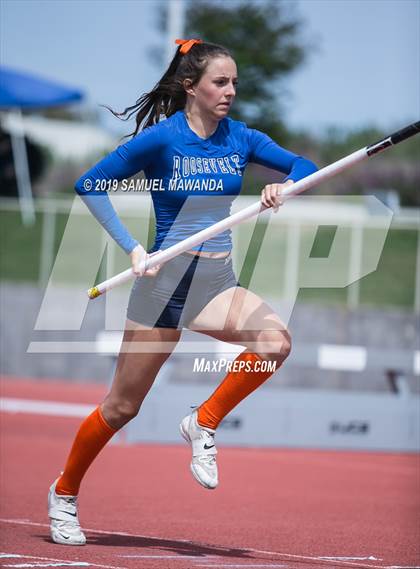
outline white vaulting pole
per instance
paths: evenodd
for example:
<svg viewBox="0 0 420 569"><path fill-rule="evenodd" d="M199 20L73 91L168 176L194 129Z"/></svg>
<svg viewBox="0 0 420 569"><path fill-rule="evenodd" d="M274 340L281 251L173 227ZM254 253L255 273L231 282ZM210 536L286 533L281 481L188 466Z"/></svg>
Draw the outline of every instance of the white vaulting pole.
<svg viewBox="0 0 420 569"><path fill-rule="evenodd" d="M420 121L410 125L371 145L363 148L347 156L296 182L283 191L281 197L287 199L316 186L352 166L420 132ZM166 262L180 254L198 245L220 233L233 227L267 209L260 201L220 221L188 238L149 258L146 265L147 269ZM97 297L109 290L134 278L132 267L88 290L88 296L92 299Z"/></svg>

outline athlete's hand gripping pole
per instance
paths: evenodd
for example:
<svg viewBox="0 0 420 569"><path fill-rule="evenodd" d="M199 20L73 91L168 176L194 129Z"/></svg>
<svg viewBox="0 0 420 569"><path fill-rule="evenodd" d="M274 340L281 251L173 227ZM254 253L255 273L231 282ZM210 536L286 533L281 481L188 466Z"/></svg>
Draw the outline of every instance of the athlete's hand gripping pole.
<svg viewBox="0 0 420 569"><path fill-rule="evenodd" d="M282 192L281 196L284 200L301 193L329 179L348 168L391 146L395 145L420 132L420 121L408 126L375 143L361 149L325 167L290 186ZM166 262L180 254L198 245L220 233L260 213L269 208L258 202L226 218L188 238L149 258L146 265L146 270ZM97 297L114 287L128 281L134 277L132 269L130 268L88 290L88 296L92 299Z"/></svg>

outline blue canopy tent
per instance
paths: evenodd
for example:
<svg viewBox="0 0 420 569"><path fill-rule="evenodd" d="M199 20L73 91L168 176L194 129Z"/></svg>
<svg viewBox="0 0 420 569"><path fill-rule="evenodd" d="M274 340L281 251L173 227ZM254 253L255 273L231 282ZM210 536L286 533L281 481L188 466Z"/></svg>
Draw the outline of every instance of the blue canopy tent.
<svg viewBox="0 0 420 569"><path fill-rule="evenodd" d="M58 83L40 77L30 73L22 72L0 65L0 111L6 111L15 115L14 127L11 133L11 138L15 169L23 222L27 224L33 223L35 218L33 200L24 135L24 125L22 115L22 110L34 110L65 105L83 100L83 95L81 91L66 87Z"/></svg>

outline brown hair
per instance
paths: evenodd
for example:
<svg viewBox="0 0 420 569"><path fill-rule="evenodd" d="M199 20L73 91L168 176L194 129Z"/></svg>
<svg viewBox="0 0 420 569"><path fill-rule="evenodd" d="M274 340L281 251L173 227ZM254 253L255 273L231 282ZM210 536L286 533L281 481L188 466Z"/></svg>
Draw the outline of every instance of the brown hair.
<svg viewBox="0 0 420 569"><path fill-rule="evenodd" d="M194 44L186 54L181 54L180 50L182 46L179 46L168 68L159 81L151 91L142 95L135 104L118 113L107 107L114 115L122 120L129 120L135 113L136 117L136 126L135 131L126 136L135 136L142 129L158 123L162 115L169 117L179 110L184 109L186 102L186 94L183 83L185 79L191 79L191 85L197 84L201 78L211 58L222 56L227 57L232 57L229 51L221 45L203 42Z"/></svg>

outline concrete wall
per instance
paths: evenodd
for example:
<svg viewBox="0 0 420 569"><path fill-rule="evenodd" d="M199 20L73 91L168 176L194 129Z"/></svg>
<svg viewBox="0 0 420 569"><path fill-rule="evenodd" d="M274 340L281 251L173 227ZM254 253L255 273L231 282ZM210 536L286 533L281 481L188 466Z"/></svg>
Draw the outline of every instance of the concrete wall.
<svg viewBox="0 0 420 569"><path fill-rule="evenodd" d="M97 334L105 328L105 298L101 297L89 303L80 331L59 330L43 331L34 329L43 297L45 292L33 285L23 284L1 283L0 295L1 373L10 375L45 378L61 378L73 381L109 382L113 372L114 362L112 358L94 353L66 353L57 349L57 353L36 353L26 353L30 342L83 342L94 346ZM386 367L392 362L392 350L414 351L418 349L420 342L420 325L418 317L406 311L391 309L360 308L352 312L344 307L337 307L307 304L302 303L295 306L289 326L296 346L324 343L365 346L369 349L383 350L388 359ZM346 372L318 370L314 365L301 365L297 348L285 365L270 381L272 387L289 388L354 389L368 391L386 391L390 388L385 380L383 370L363 372ZM221 376L217 374L192 374L192 355L178 354L176 358L176 373L171 372L169 380L174 383L214 384ZM73 310L71 290L63 289L49 305L49 318L58 321ZM117 302L113 303L119 314L119 321L123 322L127 294L113 291ZM411 372L407 377L411 391L420 392L418 379ZM277 301L266 299L275 310ZM398 363L396 358L395 366L398 370Z"/></svg>

